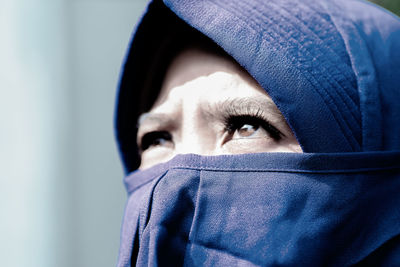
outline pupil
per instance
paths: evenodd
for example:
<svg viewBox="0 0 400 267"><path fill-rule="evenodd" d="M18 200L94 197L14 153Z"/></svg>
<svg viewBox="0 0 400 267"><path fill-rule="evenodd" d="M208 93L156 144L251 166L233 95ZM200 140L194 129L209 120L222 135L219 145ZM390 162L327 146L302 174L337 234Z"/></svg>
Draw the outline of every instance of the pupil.
<svg viewBox="0 0 400 267"><path fill-rule="evenodd" d="M164 145L165 143L165 139L161 138L158 138L153 141L153 146L155 146Z"/></svg>
<svg viewBox="0 0 400 267"><path fill-rule="evenodd" d="M246 137L250 136L259 128L256 126L248 124L244 124L239 130L239 135Z"/></svg>

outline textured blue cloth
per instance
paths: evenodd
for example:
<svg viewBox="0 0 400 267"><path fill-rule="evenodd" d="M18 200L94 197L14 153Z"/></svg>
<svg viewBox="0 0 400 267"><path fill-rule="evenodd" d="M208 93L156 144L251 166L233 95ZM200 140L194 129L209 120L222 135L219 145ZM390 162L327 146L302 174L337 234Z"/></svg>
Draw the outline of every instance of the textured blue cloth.
<svg viewBox="0 0 400 267"><path fill-rule="evenodd" d="M178 156L172 161L147 170L134 172L125 179L129 194L122 231L119 266L220 266L348 266L356 263L362 266L400 266L400 204L399 153L376 153L319 154L271 153L209 157L194 155Z"/></svg>
<svg viewBox="0 0 400 267"><path fill-rule="evenodd" d="M129 194L123 225L118 266L176 265L197 266L347 266L355 264L362 266L400 266L400 19L386 11L366 2L355 0L304 0L300 1L280 0L156 0L151 2L136 29L121 79L118 101L116 124L117 138L127 174L125 182ZM145 171L134 171L138 164L136 141L136 120L139 114L149 108L157 95L164 65L168 62L168 49L184 42L196 35L204 34L220 46L250 73L269 94L285 117L306 154L270 153L208 157L193 155L184 155Z"/></svg>

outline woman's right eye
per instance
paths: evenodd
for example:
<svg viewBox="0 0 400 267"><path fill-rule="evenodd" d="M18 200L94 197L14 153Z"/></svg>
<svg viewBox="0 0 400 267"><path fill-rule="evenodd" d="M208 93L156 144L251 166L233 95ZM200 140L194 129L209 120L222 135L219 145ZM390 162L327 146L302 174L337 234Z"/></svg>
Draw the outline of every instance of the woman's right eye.
<svg viewBox="0 0 400 267"><path fill-rule="evenodd" d="M165 131L152 131L154 132L149 132L143 135L141 139L140 145L140 149L142 152L155 147L163 147L167 146L168 147L172 145L172 136L169 132Z"/></svg>

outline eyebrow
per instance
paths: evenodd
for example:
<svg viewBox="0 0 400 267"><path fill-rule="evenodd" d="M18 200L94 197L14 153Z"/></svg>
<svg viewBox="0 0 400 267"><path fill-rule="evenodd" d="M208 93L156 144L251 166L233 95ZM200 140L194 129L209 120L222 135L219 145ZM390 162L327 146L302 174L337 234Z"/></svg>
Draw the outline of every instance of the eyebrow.
<svg viewBox="0 0 400 267"><path fill-rule="evenodd" d="M236 97L213 103L204 103L200 111L204 119L211 121L217 120L224 121L228 115L253 115L261 112L261 116L272 123L281 122L286 124L286 120L275 104L270 98L250 97ZM169 114L159 113L155 113L151 112L144 113L139 116L137 123L137 128L146 131L146 129L142 129L142 127L146 128L148 127L152 129L163 128L166 126L171 127L176 126L177 120Z"/></svg>
<svg viewBox="0 0 400 267"><path fill-rule="evenodd" d="M239 98L233 98L218 102L214 103L205 103L205 108L202 109L202 112L206 119L211 119L215 118L220 119L224 119L226 116L226 114L241 115L251 115L255 114L261 110L262 114L268 118L276 118L280 121L286 122L286 120L275 104L272 100L268 98L250 97L241 97Z"/></svg>
<svg viewBox="0 0 400 267"><path fill-rule="evenodd" d="M170 117L172 116L166 114L160 113L156 113L148 112L140 115L137 122L137 128L140 128L140 126L149 123L153 123L157 125L161 125L170 124L174 122L176 120Z"/></svg>

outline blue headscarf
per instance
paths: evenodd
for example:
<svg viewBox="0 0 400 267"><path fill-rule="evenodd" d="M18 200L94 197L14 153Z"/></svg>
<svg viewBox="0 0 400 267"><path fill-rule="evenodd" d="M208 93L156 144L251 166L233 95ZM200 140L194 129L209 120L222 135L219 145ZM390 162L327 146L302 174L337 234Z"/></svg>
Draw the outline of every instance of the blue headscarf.
<svg viewBox="0 0 400 267"><path fill-rule="evenodd" d="M119 266L142 265L196 265L297 266L400 265L400 19L369 3L357 0L304 0L300 1L280 0L154 0L149 5L135 31L121 80L117 107L116 132L127 175L125 182L129 194L122 231ZM215 156L183 155L144 171L134 171L139 163L136 144L136 120L139 114L148 110L157 96L164 71L178 46L194 41L199 35L211 39L246 69L270 95L286 119L305 154L273 153Z"/></svg>

